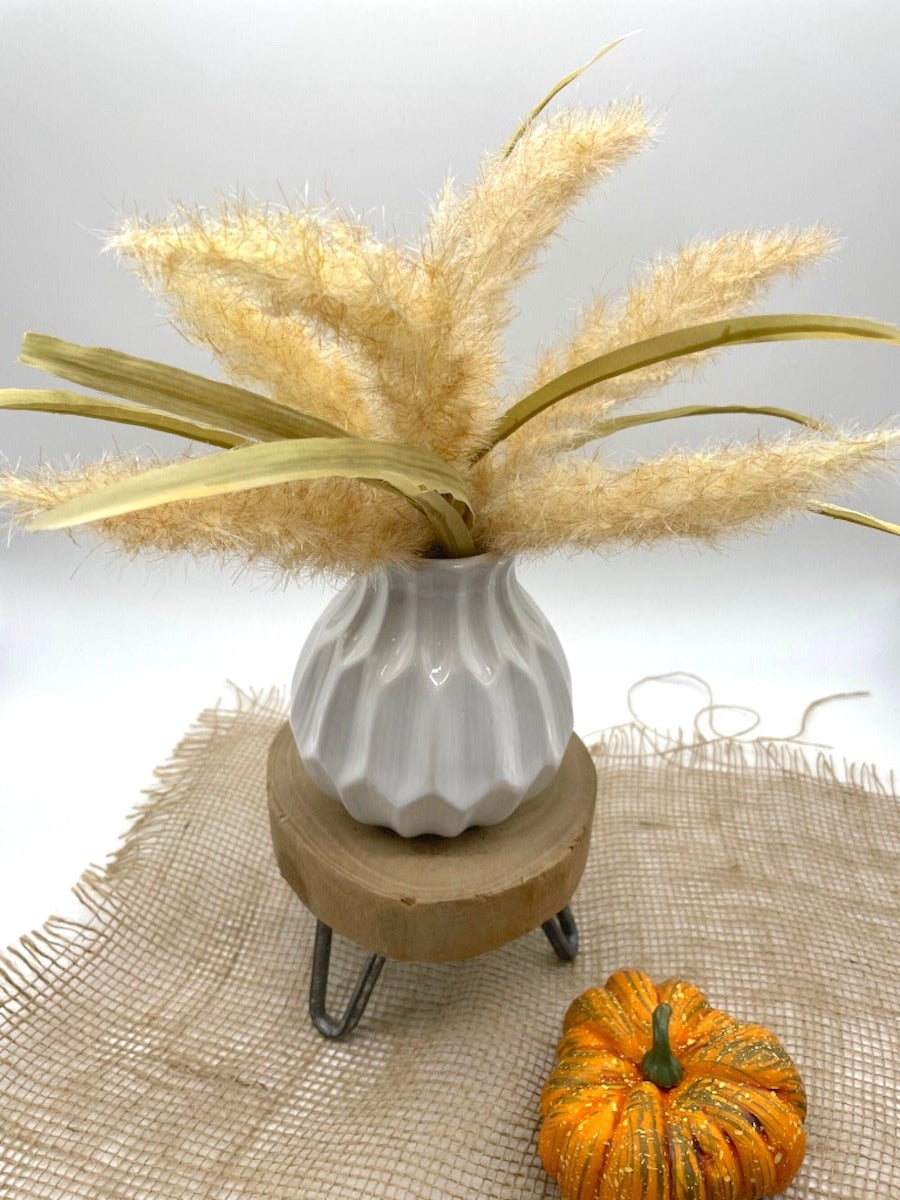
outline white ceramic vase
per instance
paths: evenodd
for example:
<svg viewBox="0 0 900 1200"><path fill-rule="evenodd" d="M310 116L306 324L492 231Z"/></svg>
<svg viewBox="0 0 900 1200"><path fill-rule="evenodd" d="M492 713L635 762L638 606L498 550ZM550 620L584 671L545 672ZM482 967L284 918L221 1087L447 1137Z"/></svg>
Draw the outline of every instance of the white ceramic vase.
<svg viewBox="0 0 900 1200"><path fill-rule="evenodd" d="M434 833L453 837L469 826L497 824L549 783L559 767L573 729L570 674L560 642L543 613L517 581L514 559L482 555L467 559L425 560L411 568L381 568L347 583L317 620L300 655L291 690L291 725L302 762L317 787L339 800L361 822L386 826L405 836Z"/></svg>

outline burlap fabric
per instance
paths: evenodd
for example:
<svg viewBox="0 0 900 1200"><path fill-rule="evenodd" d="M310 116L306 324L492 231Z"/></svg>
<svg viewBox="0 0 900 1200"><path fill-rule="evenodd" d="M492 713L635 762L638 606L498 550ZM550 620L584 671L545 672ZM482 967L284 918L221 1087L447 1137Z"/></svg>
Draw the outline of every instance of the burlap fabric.
<svg viewBox="0 0 900 1200"><path fill-rule="evenodd" d="M537 1102L568 1002L625 964L696 981L718 1007L767 1025L780 1036L802 1071L809 1093L808 1153L789 1196L862 1200L900 1195L898 1060L898 804L873 773L849 772L843 782L824 759L809 767L792 747L717 745L681 754L655 755L629 731L612 734L598 750L599 801L588 869L574 901L583 943L576 964L559 964L540 930L477 960L448 965L388 964L358 1031L347 1042L325 1042L305 1015L314 921L282 880L273 860L266 815L265 766L268 744L284 715L279 698L270 695L204 714L167 765L106 871L86 874L77 891L89 914L82 924L55 920L5 954L0 983L0 1197L18 1200L213 1200L382 1200L516 1200L557 1195L536 1159ZM361 951L339 943L331 987L340 994L358 969Z"/></svg>

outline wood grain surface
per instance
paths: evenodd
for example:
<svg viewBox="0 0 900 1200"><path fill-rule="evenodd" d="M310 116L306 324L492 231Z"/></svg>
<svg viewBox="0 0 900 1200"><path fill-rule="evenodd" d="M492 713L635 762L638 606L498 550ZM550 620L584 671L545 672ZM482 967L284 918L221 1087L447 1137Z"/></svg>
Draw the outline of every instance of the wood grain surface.
<svg viewBox="0 0 900 1200"><path fill-rule="evenodd" d="M273 845L281 873L307 907L335 931L371 951L394 959L438 962L464 959L496 948L543 923L568 903L581 877L586 860L595 800L596 778L592 760L580 739L573 735L554 782L497 826L472 827L453 839L430 834L407 839L386 828L359 824L336 800L317 790L304 770L289 725L286 721L270 744L267 786Z"/></svg>

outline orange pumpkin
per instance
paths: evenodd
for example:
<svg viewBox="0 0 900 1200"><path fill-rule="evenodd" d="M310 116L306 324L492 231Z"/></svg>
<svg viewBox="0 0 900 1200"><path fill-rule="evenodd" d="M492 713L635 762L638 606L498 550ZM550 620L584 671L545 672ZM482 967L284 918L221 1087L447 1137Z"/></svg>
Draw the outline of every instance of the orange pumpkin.
<svg viewBox="0 0 900 1200"><path fill-rule="evenodd" d="M603 988L589 989L575 1000L566 1014L555 1066L542 1091L539 1151L546 1171L556 1179L563 1200L761 1200L785 1189L802 1163L805 1147L806 1096L798 1071L779 1041L762 1026L742 1023L712 1008L694 985L675 979L656 985L638 969L614 972Z"/></svg>

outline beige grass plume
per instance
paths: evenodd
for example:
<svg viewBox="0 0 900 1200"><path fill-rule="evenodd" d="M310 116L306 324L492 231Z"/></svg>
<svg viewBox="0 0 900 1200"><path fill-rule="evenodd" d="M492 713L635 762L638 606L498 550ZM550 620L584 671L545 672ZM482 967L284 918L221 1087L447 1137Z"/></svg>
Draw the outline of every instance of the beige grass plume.
<svg viewBox="0 0 900 1200"><path fill-rule="evenodd" d="M532 478L523 477L502 493L488 499L479 511L482 526L478 537L498 553L545 554L560 549L600 550L615 545L651 546L674 537L718 544L736 532L763 531L776 520L812 504L840 477L843 488L884 463L890 448L900 445L900 430L859 434L847 432L835 437L807 435L690 451L678 449L622 470L597 460L552 463Z"/></svg>
<svg viewBox="0 0 900 1200"><path fill-rule="evenodd" d="M895 533L900 527L831 505L827 495L884 463L900 432L840 430L797 412L766 406L696 406L650 411L632 406L729 345L801 337L844 337L898 343L900 331L868 320L812 314L745 315L772 283L822 259L835 240L820 226L700 237L638 273L621 296L590 301L572 332L541 351L525 388L503 397L503 333L514 312L512 295L578 202L655 136L640 100L546 114L547 96L499 153L486 156L468 188L446 184L414 245L381 240L362 222L329 209L275 208L231 199L214 211L180 208L164 220L130 219L110 243L167 302L178 330L213 351L229 385L112 351L74 346L43 335L26 335L21 360L98 394L57 389L0 392L0 407L71 413L161 429L215 448L171 463L133 455L84 466L0 474L0 493L17 525L51 529L87 524L125 554L189 552L239 566L264 566L282 578L311 573L346 575L431 554L542 553L565 548L600 550L676 537L714 543L807 509ZM604 439L630 425L719 411L774 416L808 428L792 436L698 450L676 450L622 469L604 461ZM591 443L590 458L569 457Z"/></svg>
<svg viewBox="0 0 900 1200"><path fill-rule="evenodd" d="M671 258L657 257L645 272L632 279L623 298L613 305L601 297L586 309L573 335L541 353L532 376L521 392L523 396L579 363L620 346L661 334L671 329L742 314L763 297L771 285L784 277L791 277L820 260L836 247L832 231L817 225L806 228L734 233L713 239L695 239ZM538 456L583 444L594 424L620 405L647 395L678 375L709 360L711 351L674 361L661 362L587 389L539 416L521 435L510 438L509 451L518 466Z"/></svg>
<svg viewBox="0 0 900 1200"><path fill-rule="evenodd" d="M380 561L410 561L427 550L431 540L427 521L399 498L382 495L362 482L326 479L286 484L187 501L178 501L98 521L94 527L118 552L130 558L142 554L156 557L182 553L207 558L224 568L253 569L282 582L316 576L339 578L349 573L366 571ZM6 474L0 477L0 488L7 502L15 506L17 523L23 523L52 507L105 486L135 478L164 461L155 456L134 454L58 470L46 464L26 475ZM341 558L336 568L335 542L340 538Z"/></svg>
<svg viewBox="0 0 900 1200"><path fill-rule="evenodd" d="M296 319L270 315L237 295L187 277L168 296L174 324L187 339L209 348L222 365L228 378L239 384L263 387L274 399L337 424L349 432L363 436L373 433L377 408L365 374L333 344L323 340L308 323Z"/></svg>

